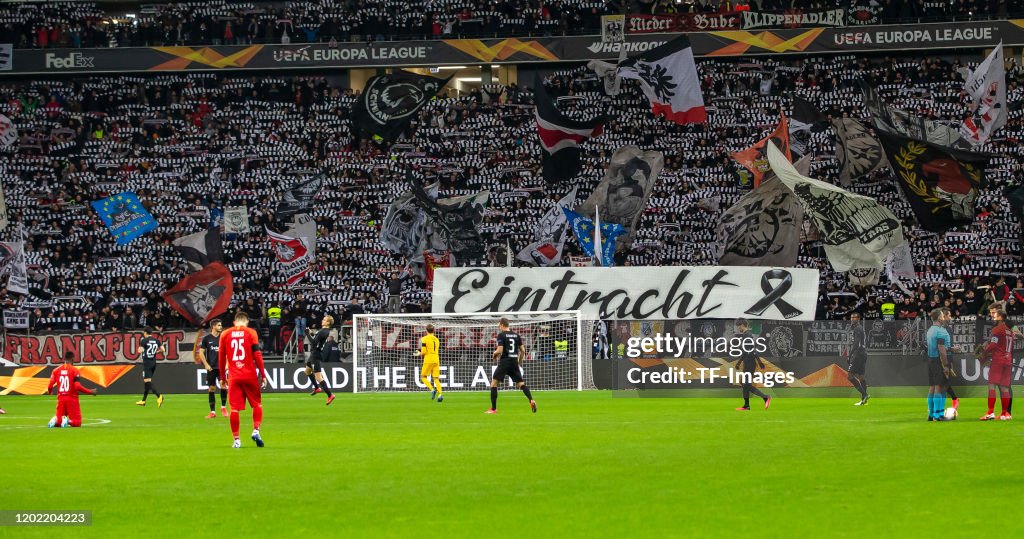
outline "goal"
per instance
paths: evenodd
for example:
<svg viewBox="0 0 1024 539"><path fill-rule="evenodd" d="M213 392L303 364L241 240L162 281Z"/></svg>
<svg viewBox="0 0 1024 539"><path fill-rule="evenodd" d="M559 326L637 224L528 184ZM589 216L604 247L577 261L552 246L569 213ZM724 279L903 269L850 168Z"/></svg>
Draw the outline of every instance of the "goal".
<svg viewBox="0 0 1024 539"><path fill-rule="evenodd" d="M511 329L522 337L526 352L520 361L525 381L532 390L572 390L595 389L592 367L592 343L594 323L581 317L580 311L551 311L547 312L514 312L496 313L357 315L353 316L354 338L353 354L354 392L410 391L426 390L420 379L421 358L415 356L427 325L431 323L440 342L441 381L445 391L485 390L489 385L495 365L492 359L500 318L507 318Z"/></svg>

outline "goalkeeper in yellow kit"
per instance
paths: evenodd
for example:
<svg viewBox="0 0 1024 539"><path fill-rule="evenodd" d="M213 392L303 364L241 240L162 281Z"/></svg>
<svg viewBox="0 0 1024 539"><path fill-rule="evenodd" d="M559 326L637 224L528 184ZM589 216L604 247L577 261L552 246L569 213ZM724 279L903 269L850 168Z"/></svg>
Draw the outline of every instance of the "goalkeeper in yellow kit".
<svg viewBox="0 0 1024 539"><path fill-rule="evenodd" d="M439 348L439 339L434 335L435 329L431 323L425 327L427 334L421 338L421 346L416 355L422 356L423 360L421 371L421 381L428 389L432 389L431 398L432 400L436 399L439 403L443 401L443 390L439 379L440 373ZM433 387L429 377L433 378Z"/></svg>

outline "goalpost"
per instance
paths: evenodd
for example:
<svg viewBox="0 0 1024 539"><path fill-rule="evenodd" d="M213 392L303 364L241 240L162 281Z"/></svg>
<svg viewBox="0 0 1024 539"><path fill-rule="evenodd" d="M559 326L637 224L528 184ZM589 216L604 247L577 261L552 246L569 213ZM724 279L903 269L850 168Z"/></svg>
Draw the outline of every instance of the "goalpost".
<svg viewBox="0 0 1024 539"><path fill-rule="evenodd" d="M415 356L428 324L433 325L440 344L441 381L445 391L485 390L489 385L496 362L492 360L500 318L509 320L510 330L522 336L526 351L520 362L525 380L532 390L574 390L595 389L592 365L592 345L594 321L582 319L580 311L549 311L545 312L531 312L416 314L367 314L353 316L353 391L388 392L426 390L419 377L422 358Z"/></svg>

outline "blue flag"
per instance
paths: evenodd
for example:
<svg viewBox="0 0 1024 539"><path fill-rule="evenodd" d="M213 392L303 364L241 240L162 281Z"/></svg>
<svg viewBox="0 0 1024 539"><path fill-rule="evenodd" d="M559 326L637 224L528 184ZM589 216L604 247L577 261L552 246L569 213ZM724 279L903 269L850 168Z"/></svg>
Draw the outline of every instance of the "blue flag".
<svg viewBox="0 0 1024 539"><path fill-rule="evenodd" d="M158 224L151 214L143 207L135 193L131 192L124 192L104 199L93 201L92 206L115 239L118 245L125 245L142 235L157 228Z"/></svg>
<svg viewBox="0 0 1024 539"><path fill-rule="evenodd" d="M592 220L564 207L562 207L571 228L585 254L591 257L595 256L594 236L595 226ZM613 254L615 250L617 237L625 232L625 228L621 224L607 223L600 223L601 258L606 266L614 266Z"/></svg>

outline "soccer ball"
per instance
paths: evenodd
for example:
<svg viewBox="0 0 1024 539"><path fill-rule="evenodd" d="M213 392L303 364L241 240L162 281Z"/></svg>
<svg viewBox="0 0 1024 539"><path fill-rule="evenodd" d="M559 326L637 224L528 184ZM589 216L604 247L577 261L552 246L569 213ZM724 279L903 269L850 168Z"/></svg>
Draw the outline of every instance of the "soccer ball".
<svg viewBox="0 0 1024 539"><path fill-rule="evenodd" d="M958 416L958 412L956 408L946 408L944 415L947 420L955 420Z"/></svg>

